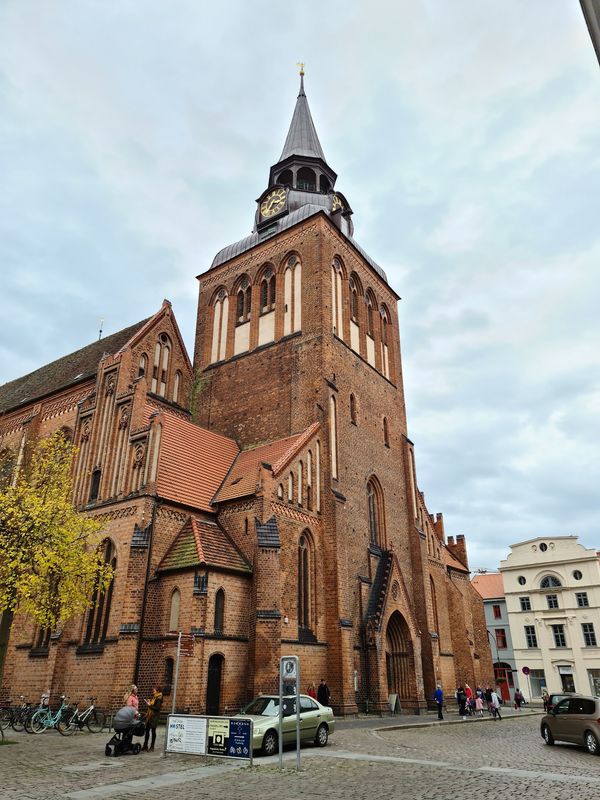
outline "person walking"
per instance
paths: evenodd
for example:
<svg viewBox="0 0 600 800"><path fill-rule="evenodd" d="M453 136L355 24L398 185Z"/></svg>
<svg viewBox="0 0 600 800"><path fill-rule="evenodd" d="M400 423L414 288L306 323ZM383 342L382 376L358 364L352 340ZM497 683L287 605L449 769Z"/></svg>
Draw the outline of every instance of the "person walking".
<svg viewBox="0 0 600 800"><path fill-rule="evenodd" d="M463 687L459 686L456 693L456 697L459 708L459 714L464 721L466 718L466 709L467 697Z"/></svg>
<svg viewBox="0 0 600 800"><path fill-rule="evenodd" d="M141 750L152 752L154 749L156 738L156 729L158 722L159 715L162 705L163 696L160 686L155 685L153 689L153 695L151 699L145 701L147 706L145 717L146 723L144 744ZM151 743L149 747L148 743L151 736Z"/></svg>
<svg viewBox="0 0 600 800"><path fill-rule="evenodd" d="M438 720L444 720L443 714L444 696L442 688L440 684L437 684L437 686L433 696L434 701L436 702L438 714Z"/></svg>
<svg viewBox="0 0 600 800"><path fill-rule="evenodd" d="M487 705L488 711L490 715L494 715L493 714L492 691L491 687L488 685L485 690L484 694L484 698Z"/></svg>
<svg viewBox="0 0 600 800"><path fill-rule="evenodd" d="M136 685L133 683L125 693L123 699L125 706L133 707L137 713L139 709L139 705L138 690Z"/></svg>
<svg viewBox="0 0 600 800"><path fill-rule="evenodd" d="M544 687L542 690L542 700L543 704L544 712L548 712L549 695L547 689Z"/></svg>
<svg viewBox="0 0 600 800"><path fill-rule="evenodd" d="M484 707L483 698L481 694L478 694L475 699L475 706L476 714L477 714L481 717L483 717L483 713Z"/></svg>
<svg viewBox="0 0 600 800"><path fill-rule="evenodd" d="M330 703L330 691L325 679L322 678L319 686L317 692L317 700L321 705L329 707Z"/></svg>
<svg viewBox="0 0 600 800"><path fill-rule="evenodd" d="M500 714L500 706L501 704L498 695L496 691L492 691L491 694L492 712L494 719L498 719L501 720L502 718Z"/></svg>
<svg viewBox="0 0 600 800"><path fill-rule="evenodd" d="M314 682L313 684L312 682L308 687L307 692L308 696L314 699L317 699L317 695Z"/></svg>
<svg viewBox="0 0 600 800"><path fill-rule="evenodd" d="M514 694L514 706L516 710L521 711L521 708L524 701L524 697L521 691L517 688Z"/></svg>

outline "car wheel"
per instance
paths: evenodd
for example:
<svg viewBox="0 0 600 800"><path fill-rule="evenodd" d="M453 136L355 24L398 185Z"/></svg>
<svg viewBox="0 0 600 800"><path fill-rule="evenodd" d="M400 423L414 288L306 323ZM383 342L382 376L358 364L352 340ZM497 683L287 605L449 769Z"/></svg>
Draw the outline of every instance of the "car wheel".
<svg viewBox="0 0 600 800"><path fill-rule="evenodd" d="M542 728L542 735L547 745L554 745L554 738L552 733L548 725L544 724Z"/></svg>
<svg viewBox="0 0 600 800"><path fill-rule="evenodd" d="M326 747L328 740L328 729L327 725L323 723L319 727L316 734L315 740L315 744L319 747Z"/></svg>
<svg viewBox="0 0 600 800"><path fill-rule="evenodd" d="M587 750L589 754L596 755L600 755L600 745L597 738L593 732L588 730L584 735L584 743Z"/></svg>
<svg viewBox="0 0 600 800"><path fill-rule="evenodd" d="M271 730L266 733L263 739L262 748L262 753L267 756L271 756L275 755L278 751L278 737L276 732Z"/></svg>

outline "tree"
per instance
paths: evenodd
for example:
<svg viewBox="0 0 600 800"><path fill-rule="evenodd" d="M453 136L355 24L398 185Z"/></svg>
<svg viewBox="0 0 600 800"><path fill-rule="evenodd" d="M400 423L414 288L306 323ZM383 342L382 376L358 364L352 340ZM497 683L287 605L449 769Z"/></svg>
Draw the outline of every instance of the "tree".
<svg viewBox="0 0 600 800"><path fill-rule="evenodd" d="M61 623L89 607L93 590L103 591L108 586L112 577L112 568L103 562L97 546L100 522L76 511L72 504L72 465L74 452L72 446L61 431L36 441L25 455L19 468L12 466L10 453L5 451L0 458L5 463L0 463L0 615L0 681L1 685L11 626L16 611L29 615L41 627L53 630Z"/></svg>

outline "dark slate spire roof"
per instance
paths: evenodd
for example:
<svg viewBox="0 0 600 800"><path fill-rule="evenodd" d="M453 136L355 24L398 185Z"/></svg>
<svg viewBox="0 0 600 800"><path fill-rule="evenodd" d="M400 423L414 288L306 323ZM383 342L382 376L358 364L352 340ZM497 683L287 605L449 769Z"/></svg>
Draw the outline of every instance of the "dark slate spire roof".
<svg viewBox="0 0 600 800"><path fill-rule="evenodd" d="M291 156L302 156L318 158L325 162L325 157L322 150L308 104L304 89L303 72L301 72L300 90L289 130L279 162L283 161Z"/></svg>

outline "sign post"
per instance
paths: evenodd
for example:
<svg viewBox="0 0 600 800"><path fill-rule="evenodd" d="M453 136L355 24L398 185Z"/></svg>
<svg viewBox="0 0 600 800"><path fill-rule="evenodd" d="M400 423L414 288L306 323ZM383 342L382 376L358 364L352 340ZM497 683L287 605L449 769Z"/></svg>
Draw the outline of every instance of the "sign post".
<svg viewBox="0 0 600 800"><path fill-rule="evenodd" d="M172 705L171 713L175 715L176 701L177 690L179 671L179 666L181 650L181 642L182 632L179 630L178 637L176 659L174 682L173 690Z"/></svg>
<svg viewBox="0 0 600 800"><path fill-rule="evenodd" d="M296 769L300 772L301 764L300 735L300 673L299 658L295 656L282 656L280 660L279 689L279 728L278 733L279 743L279 770L283 770L283 730L284 702L288 711L288 704L294 702L296 715Z"/></svg>
<svg viewBox="0 0 600 800"><path fill-rule="evenodd" d="M528 683L528 688L529 702L531 703L533 698L532 697L531 691L530 674L531 670L528 666L524 666L522 669L523 674L526 675Z"/></svg>

